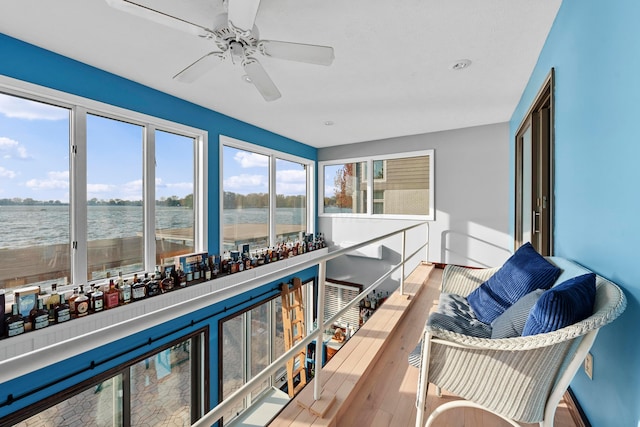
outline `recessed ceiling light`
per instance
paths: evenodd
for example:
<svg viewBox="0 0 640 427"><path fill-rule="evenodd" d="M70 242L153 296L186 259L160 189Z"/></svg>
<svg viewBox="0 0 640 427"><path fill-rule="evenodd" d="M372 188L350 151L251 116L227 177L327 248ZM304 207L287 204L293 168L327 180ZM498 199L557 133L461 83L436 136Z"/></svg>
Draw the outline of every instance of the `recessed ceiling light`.
<svg viewBox="0 0 640 427"><path fill-rule="evenodd" d="M252 82L251 78L247 75L244 75L241 77L244 82L248 83L252 83Z"/></svg>
<svg viewBox="0 0 640 427"><path fill-rule="evenodd" d="M328 120L324 122L324 125L327 126L333 126L334 124L334 122L330 120Z"/></svg>
<svg viewBox="0 0 640 427"><path fill-rule="evenodd" d="M449 68L452 70L461 70L467 68L471 65L471 61L467 59L461 59L463 60L459 60L452 64Z"/></svg>

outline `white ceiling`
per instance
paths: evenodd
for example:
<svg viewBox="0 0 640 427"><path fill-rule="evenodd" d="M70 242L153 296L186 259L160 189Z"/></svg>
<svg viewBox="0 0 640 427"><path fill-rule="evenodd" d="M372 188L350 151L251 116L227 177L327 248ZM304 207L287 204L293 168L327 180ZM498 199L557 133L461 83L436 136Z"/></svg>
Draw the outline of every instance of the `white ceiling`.
<svg viewBox="0 0 640 427"><path fill-rule="evenodd" d="M314 147L324 147L508 121L522 93L562 0L262 0L256 19L261 38L333 46L336 58L330 67L306 64L259 56L260 61L282 94L280 99L267 103L252 85L241 80L244 73L241 66L225 62L194 83L186 84L171 79L175 74L208 52L217 50L213 42L109 7L105 0L1 0L0 5L0 32L127 78ZM208 27L214 16L223 10L222 0L143 0L157 8ZM471 59L472 66L456 72L449 67L459 59Z"/></svg>

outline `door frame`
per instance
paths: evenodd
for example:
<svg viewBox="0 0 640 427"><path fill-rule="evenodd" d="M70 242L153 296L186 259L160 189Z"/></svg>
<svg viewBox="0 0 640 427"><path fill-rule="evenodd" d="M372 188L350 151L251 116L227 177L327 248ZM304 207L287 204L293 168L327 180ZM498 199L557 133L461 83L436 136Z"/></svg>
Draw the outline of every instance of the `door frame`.
<svg viewBox="0 0 640 427"><path fill-rule="evenodd" d="M554 205L554 142L555 138L554 113L554 69L552 68L543 83L530 107L521 122L515 135L515 186L514 190L515 198L514 222L515 226L514 235L514 251L524 243L522 234L523 224L523 166L522 137L526 130L531 126L532 138L532 162L532 184L534 181L542 193L542 198L535 197L533 191L531 206L542 205L538 224L542 233L539 244L532 242L536 248L542 255L549 256L553 254ZM543 114L545 109L548 109L548 115ZM540 132L541 127L549 130Z"/></svg>

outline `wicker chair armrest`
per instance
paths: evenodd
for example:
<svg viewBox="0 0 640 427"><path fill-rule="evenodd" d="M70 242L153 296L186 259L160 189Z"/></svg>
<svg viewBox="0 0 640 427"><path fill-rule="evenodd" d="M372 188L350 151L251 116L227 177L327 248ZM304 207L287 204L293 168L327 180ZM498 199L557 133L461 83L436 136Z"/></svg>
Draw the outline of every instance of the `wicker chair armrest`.
<svg viewBox="0 0 640 427"><path fill-rule="evenodd" d="M443 271L441 291L460 295L466 297L475 289L492 276L500 267L487 268L477 269L452 265L447 265Z"/></svg>

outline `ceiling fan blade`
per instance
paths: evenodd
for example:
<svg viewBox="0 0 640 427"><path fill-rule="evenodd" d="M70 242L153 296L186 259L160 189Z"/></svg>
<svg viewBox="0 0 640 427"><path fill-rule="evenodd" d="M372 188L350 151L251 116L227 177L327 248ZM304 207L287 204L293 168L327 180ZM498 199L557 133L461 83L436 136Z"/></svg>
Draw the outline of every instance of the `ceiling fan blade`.
<svg viewBox="0 0 640 427"><path fill-rule="evenodd" d="M258 45L259 51L265 55L281 59L323 65L331 65L334 58L334 51L332 47L297 43L279 41L263 40Z"/></svg>
<svg viewBox="0 0 640 427"><path fill-rule="evenodd" d="M212 69L218 64L222 62L225 58L223 52L211 52L196 61L174 76L173 78L179 81L187 83L193 82Z"/></svg>
<svg viewBox="0 0 640 427"><path fill-rule="evenodd" d="M163 12L135 2L130 0L106 0L107 4L114 8L133 15L185 32L199 36L204 36L213 35L213 31L209 29Z"/></svg>
<svg viewBox="0 0 640 427"><path fill-rule="evenodd" d="M273 101L281 97L281 94L260 63L255 58L247 57L243 63L244 69L251 81L261 94L266 101Z"/></svg>
<svg viewBox="0 0 640 427"><path fill-rule="evenodd" d="M251 31L253 28L258 9L260 4L260 0L228 0L228 20L231 28L236 30L247 31Z"/></svg>

